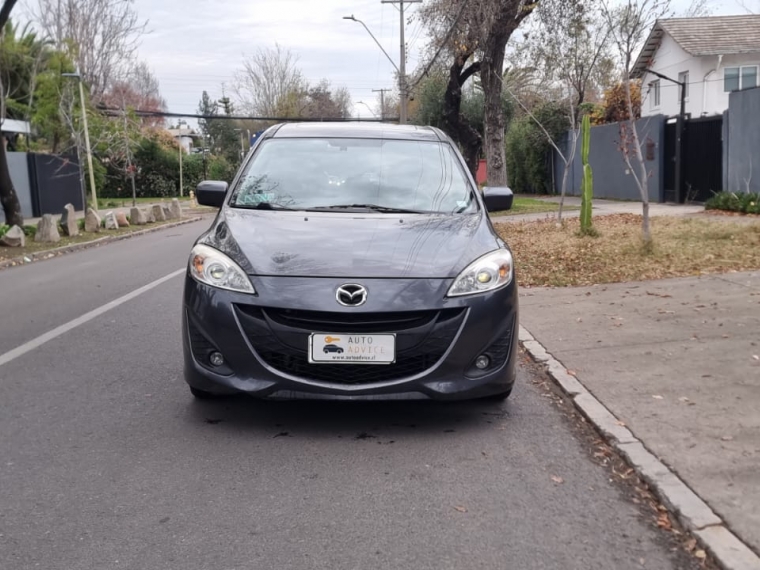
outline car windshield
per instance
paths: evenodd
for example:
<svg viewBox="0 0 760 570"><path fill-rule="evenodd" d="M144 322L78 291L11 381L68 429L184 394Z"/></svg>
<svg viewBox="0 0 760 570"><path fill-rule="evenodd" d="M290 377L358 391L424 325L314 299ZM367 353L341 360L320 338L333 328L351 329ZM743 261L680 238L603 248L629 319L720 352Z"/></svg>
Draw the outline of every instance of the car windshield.
<svg viewBox="0 0 760 570"><path fill-rule="evenodd" d="M387 213L400 212L471 213L478 210L472 188L456 155L448 143L401 140L359 139L282 138L263 141L243 174L231 201L231 206L244 208L353 211L364 210Z"/></svg>

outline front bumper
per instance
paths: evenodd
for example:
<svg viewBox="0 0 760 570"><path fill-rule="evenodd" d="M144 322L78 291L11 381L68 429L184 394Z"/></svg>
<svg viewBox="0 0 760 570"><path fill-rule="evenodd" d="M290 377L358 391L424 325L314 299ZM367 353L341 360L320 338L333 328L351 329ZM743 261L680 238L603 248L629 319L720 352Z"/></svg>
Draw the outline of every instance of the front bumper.
<svg viewBox="0 0 760 570"><path fill-rule="evenodd" d="M356 308L343 307L335 302L335 289L346 281L332 278L252 277L258 295L247 295L209 287L186 276L182 321L185 379L190 386L208 392L222 394L244 392L261 398L319 398L352 399L405 398L470 399L507 392L514 382L518 318L517 286L513 283L499 291L449 300L444 296L452 280L432 279L377 279L361 280L370 292L366 305ZM309 364L307 354L309 333L396 333L397 360L389 365L348 364ZM473 367L476 356L486 353L492 362L485 371ZM216 367L209 363L209 353L216 351L223 353L225 365Z"/></svg>

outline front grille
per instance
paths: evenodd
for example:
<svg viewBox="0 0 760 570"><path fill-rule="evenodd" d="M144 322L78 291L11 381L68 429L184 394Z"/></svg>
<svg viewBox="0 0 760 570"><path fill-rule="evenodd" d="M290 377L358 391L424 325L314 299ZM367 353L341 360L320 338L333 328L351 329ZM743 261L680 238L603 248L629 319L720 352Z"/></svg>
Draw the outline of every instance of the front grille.
<svg viewBox="0 0 760 570"><path fill-rule="evenodd" d="M434 366L444 355L457 333L464 317L464 310L452 310L400 313L340 313L297 311L241 306L235 307L244 332L254 349L262 360L276 370L296 377L328 383L363 384L390 382L419 374ZM396 333L396 362L388 365L348 364L313 364L308 362L308 340L311 332Z"/></svg>

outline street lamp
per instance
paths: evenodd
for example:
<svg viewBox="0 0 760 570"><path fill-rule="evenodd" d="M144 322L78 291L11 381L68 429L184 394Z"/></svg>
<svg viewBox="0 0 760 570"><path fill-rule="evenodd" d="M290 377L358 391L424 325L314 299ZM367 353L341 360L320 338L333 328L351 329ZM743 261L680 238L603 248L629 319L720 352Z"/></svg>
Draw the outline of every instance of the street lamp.
<svg viewBox="0 0 760 570"><path fill-rule="evenodd" d="M91 151L86 109L83 84L83 79L78 71L73 73L62 73L61 75L64 77L76 78L78 80L80 97L80 104L83 118L83 122L85 134L86 151L88 163L89 174L91 193L92 208L97 212L98 206ZM86 212L86 202L82 207Z"/></svg>
<svg viewBox="0 0 760 570"><path fill-rule="evenodd" d="M683 147L683 130L685 119L685 107L686 83L676 80L648 68L644 71L667 81L670 81L680 86L680 112L677 119L676 130L675 182L676 201L680 204L682 191L682 157Z"/></svg>
<svg viewBox="0 0 760 570"><path fill-rule="evenodd" d="M399 77L400 115L399 119L400 124L406 124L408 112L408 101L406 85L405 67L406 61L405 48L403 42L403 17L401 26L402 32L402 39L400 59L400 69L391 58L374 35L362 20L358 19L352 14L351 16L344 16L343 20L351 20L360 23L369 34L398 73Z"/></svg>
<svg viewBox="0 0 760 570"><path fill-rule="evenodd" d="M357 104L361 104L365 106L376 119L377 117L377 115L368 104L362 101L358 101Z"/></svg>

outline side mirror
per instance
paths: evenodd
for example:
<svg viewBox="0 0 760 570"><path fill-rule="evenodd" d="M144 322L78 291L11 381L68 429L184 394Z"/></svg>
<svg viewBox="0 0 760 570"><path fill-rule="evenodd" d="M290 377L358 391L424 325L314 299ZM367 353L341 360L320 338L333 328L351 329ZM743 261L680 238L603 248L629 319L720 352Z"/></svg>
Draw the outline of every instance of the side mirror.
<svg viewBox="0 0 760 570"><path fill-rule="evenodd" d="M228 183L223 181L203 181L196 186L196 199L200 205L221 208L224 203L228 188Z"/></svg>
<svg viewBox="0 0 760 570"><path fill-rule="evenodd" d="M514 195L510 188L506 187L483 187L483 196L486 208L490 212L510 210L512 208Z"/></svg>

